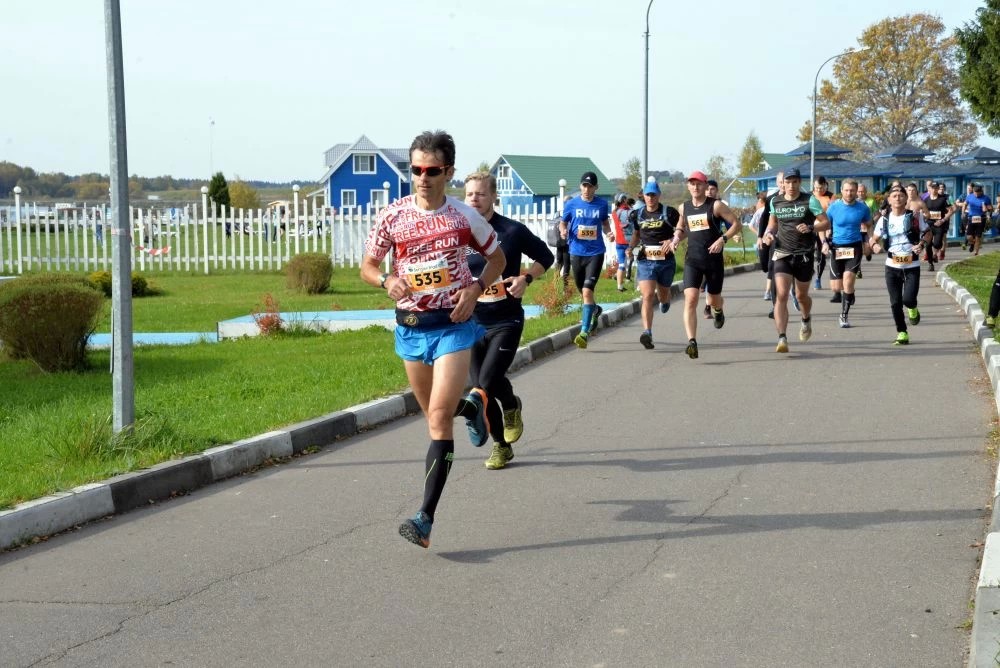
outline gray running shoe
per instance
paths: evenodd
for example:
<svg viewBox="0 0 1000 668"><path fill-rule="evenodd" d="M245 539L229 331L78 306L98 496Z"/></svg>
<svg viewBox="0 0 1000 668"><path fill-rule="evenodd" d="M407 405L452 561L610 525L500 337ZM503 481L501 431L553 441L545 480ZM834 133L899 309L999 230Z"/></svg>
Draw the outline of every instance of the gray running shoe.
<svg viewBox="0 0 1000 668"><path fill-rule="evenodd" d="M811 321L807 321L803 320L801 324L799 335L799 339L804 342L809 340L812 334Z"/></svg>

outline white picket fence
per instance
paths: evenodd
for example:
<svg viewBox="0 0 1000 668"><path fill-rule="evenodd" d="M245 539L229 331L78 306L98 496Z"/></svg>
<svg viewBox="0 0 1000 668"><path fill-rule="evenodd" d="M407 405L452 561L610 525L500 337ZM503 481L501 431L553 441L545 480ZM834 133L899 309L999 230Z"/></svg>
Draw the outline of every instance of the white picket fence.
<svg viewBox="0 0 1000 668"><path fill-rule="evenodd" d="M176 271L209 273L222 270L275 270L299 252L316 252L328 255L337 267L359 267L364 251L364 243L379 211L369 208L363 212L332 214L304 199L292 212L283 215L267 210L229 210L192 204L170 213L152 208L130 207L131 233L130 245L132 268L137 271ZM15 274L36 271L80 271L110 270L112 258L109 212L104 206L46 212L15 209L0 224L0 273ZM524 224L543 240L546 236L547 220L556 215L556 201L554 197L550 202L524 210L517 208L502 213Z"/></svg>

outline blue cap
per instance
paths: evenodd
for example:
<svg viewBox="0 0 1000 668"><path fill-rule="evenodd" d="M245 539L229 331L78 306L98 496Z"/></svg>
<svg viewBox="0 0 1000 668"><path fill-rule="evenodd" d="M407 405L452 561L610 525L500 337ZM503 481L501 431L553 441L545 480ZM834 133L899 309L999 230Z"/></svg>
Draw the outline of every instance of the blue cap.
<svg viewBox="0 0 1000 668"><path fill-rule="evenodd" d="M660 194L661 192L657 182L653 181L654 182L647 182L643 189L643 194Z"/></svg>

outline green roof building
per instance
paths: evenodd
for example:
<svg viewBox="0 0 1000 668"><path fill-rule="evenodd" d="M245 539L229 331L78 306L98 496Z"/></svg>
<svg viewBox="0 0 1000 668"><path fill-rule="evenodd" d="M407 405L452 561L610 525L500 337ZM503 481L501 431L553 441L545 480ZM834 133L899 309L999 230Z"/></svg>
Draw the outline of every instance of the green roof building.
<svg viewBox="0 0 1000 668"><path fill-rule="evenodd" d="M550 212L558 210L559 197L566 195L575 195L579 193L579 182L584 173L590 171L596 173L598 180L597 195L611 200L616 191L615 186L591 159L583 157L568 157L513 155L504 154L499 157L490 168L490 173L496 177L499 204L503 213L520 211L526 213L535 210ZM560 189L560 180L565 180L565 187Z"/></svg>

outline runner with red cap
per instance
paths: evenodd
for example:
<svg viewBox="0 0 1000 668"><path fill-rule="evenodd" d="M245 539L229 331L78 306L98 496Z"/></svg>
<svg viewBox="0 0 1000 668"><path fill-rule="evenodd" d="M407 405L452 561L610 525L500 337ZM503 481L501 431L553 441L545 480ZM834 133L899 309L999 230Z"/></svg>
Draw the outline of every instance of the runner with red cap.
<svg viewBox="0 0 1000 668"><path fill-rule="evenodd" d="M706 285L706 300L710 306L715 328L722 328L725 322L721 292L724 278L724 264L723 253L726 242L741 232L741 222L723 202L707 196L708 178L702 171L694 171L688 176L687 184L692 200L684 202L680 211L680 218L673 240L673 251L684 237L689 239L684 265L683 283L685 296L684 323L689 341L685 351L692 360L699 356L697 340L697 309L701 285ZM727 231L723 221L730 224Z"/></svg>

